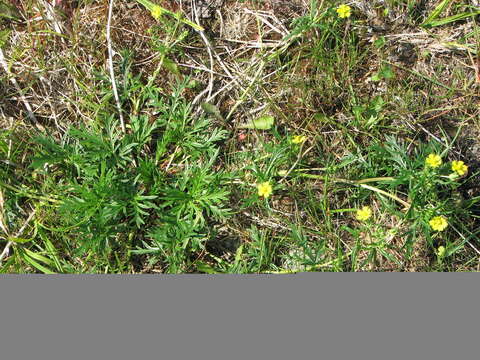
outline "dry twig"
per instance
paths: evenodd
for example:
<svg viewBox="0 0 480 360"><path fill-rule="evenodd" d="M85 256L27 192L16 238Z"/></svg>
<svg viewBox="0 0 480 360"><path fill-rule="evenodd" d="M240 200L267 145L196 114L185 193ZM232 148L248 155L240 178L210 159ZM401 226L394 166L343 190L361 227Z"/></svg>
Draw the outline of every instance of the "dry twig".
<svg viewBox="0 0 480 360"><path fill-rule="evenodd" d="M7 244L4 249L0 255L0 266L5 257L6 258L9 255L10 249L14 242L10 240ZM33 217L35 213L34 209L23 225L16 234L15 237L17 237L21 236L26 228L26 227Z"/></svg>
<svg viewBox="0 0 480 360"><path fill-rule="evenodd" d="M26 98L22 93L22 89L20 87L18 83L9 70L8 65L5 59L4 54L2 49L0 47L0 63L12 83L18 92L19 94L20 99L24 105L27 111L27 115L32 122L41 130L43 131L44 130L42 126L37 123L37 120L35 116L29 103Z"/></svg>
<svg viewBox="0 0 480 360"><path fill-rule="evenodd" d="M108 62L112 87L116 104L119 114L120 122L122 130L125 134L126 131L120 102L116 85L113 66L113 51L112 47L110 31L114 0L110 0L109 3L108 16L106 34L108 50Z"/></svg>

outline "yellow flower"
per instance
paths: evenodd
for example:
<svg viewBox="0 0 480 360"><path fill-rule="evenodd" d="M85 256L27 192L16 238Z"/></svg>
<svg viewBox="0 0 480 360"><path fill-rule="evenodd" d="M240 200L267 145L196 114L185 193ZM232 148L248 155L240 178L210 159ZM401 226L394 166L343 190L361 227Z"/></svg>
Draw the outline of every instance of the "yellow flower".
<svg viewBox="0 0 480 360"><path fill-rule="evenodd" d="M426 159L425 161L427 165L433 168L435 168L441 165L442 164L442 160L440 156L436 154L430 154Z"/></svg>
<svg viewBox="0 0 480 360"><path fill-rule="evenodd" d="M433 230L438 231L443 231L448 225L447 219L445 217L441 216L435 216L437 217L433 217L429 222L429 224Z"/></svg>
<svg viewBox="0 0 480 360"><path fill-rule="evenodd" d="M291 143L296 144L300 144L306 141L307 139L307 137L302 135L295 135L297 136L293 136L292 140L291 138Z"/></svg>
<svg viewBox="0 0 480 360"><path fill-rule="evenodd" d="M259 196L264 196L262 197L267 198L272 194L273 190L273 189L270 183L269 182L265 182L257 185L258 193Z"/></svg>
<svg viewBox="0 0 480 360"><path fill-rule="evenodd" d="M461 176L465 175L468 171L468 166L462 161L452 161L452 163L451 167L454 172L460 176Z"/></svg>
<svg viewBox="0 0 480 360"><path fill-rule="evenodd" d="M365 221L369 219L372 215L372 211L370 207L368 206L363 206L362 208L357 210L356 215L357 220L361 221Z"/></svg>
<svg viewBox="0 0 480 360"><path fill-rule="evenodd" d="M351 7L345 4L341 4L336 10L337 13L340 18L347 18L351 16Z"/></svg>
<svg viewBox="0 0 480 360"><path fill-rule="evenodd" d="M160 6L156 5L152 8L151 13L151 14L154 18L158 20L162 15L164 11L163 10Z"/></svg>

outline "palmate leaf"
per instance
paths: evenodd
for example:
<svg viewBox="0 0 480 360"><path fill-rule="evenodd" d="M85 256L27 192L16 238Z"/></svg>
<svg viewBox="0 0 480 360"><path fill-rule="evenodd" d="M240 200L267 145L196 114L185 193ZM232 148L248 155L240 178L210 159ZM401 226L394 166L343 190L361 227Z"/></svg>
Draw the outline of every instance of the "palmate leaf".
<svg viewBox="0 0 480 360"><path fill-rule="evenodd" d="M220 172L212 173L211 169L216 156L213 156L208 163L187 169L172 187L166 191L165 195L161 197L162 203L161 207L173 214L179 219L188 218L196 224L204 225L207 216L212 216L217 218L226 217L230 211L223 206L227 199L229 192L222 187L225 180L225 175Z"/></svg>

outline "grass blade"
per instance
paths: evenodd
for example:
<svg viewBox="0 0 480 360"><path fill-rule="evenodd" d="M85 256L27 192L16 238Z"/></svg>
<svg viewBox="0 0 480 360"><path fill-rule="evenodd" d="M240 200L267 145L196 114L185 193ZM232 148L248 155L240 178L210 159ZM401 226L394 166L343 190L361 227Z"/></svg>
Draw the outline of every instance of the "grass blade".
<svg viewBox="0 0 480 360"><path fill-rule="evenodd" d="M436 20L452 1L453 0L443 0L432 12L427 18L421 25L423 27L432 27L431 23Z"/></svg>
<svg viewBox="0 0 480 360"><path fill-rule="evenodd" d="M467 12L447 17L442 19L431 21L428 25L428 27L434 27L448 24L457 21L470 17L474 17L475 16L480 15L480 11L476 11L474 12Z"/></svg>

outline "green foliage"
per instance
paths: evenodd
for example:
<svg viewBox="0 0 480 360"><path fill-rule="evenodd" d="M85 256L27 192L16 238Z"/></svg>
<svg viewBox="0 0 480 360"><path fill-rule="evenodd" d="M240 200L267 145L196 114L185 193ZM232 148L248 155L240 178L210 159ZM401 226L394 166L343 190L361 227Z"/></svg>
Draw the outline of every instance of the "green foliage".
<svg viewBox="0 0 480 360"><path fill-rule="evenodd" d="M385 210L400 218L408 224L401 235L407 239L405 246L407 258L411 253L413 244L420 236L426 239L432 247L435 239L441 234L435 232L428 221L437 216L441 216L448 220L450 229L446 232L452 231L453 238L455 238L455 229L464 229L468 223L474 221L468 209L467 203L475 202L474 199L466 200L458 190L465 179L459 177L451 168L451 162L443 162L439 167L430 167L425 160L429 154L447 155L449 149L442 146L437 142L433 142L409 149L405 143L393 137L387 137L385 141L380 144L373 144L365 151L367 156L353 155L357 160L357 166L358 176L364 183L378 181L376 188L381 189L390 194L401 197L408 201L409 206L405 208L399 207L394 198L385 198L380 196Z"/></svg>
<svg viewBox="0 0 480 360"><path fill-rule="evenodd" d="M219 129L211 130L209 119L191 120L188 105L180 98L178 90L165 104L159 93L150 88L142 104L156 107L156 117L153 121L146 115L134 115L130 117L128 134L124 134L119 131L118 121L112 116L102 120L103 124L99 129L92 127L71 128L60 142L48 136L34 139L38 145L31 166L44 176L61 179L58 185L62 199L58 212L64 227L77 234L78 244L77 254L81 255L91 250L101 254L110 248L125 248L129 246L126 235L134 231L136 239L144 242L149 228L161 224L152 238L156 241L187 242L191 235L208 231L209 219L221 219L230 215L224 204L228 198L228 191L224 189L225 176L220 172L212 171L218 156L217 143L225 138L226 132ZM160 168L166 157L184 168L182 172L170 174ZM185 259L185 255L175 254L176 258ZM134 92L139 88L134 84L130 90ZM183 252L190 248L182 245Z"/></svg>
<svg viewBox="0 0 480 360"><path fill-rule="evenodd" d="M422 27L426 28L430 28L444 25L452 23L466 18L478 16L480 12L479 10L473 11L468 11L449 16L440 19L440 16L451 4L453 0L442 0L436 7L427 18L421 25Z"/></svg>

